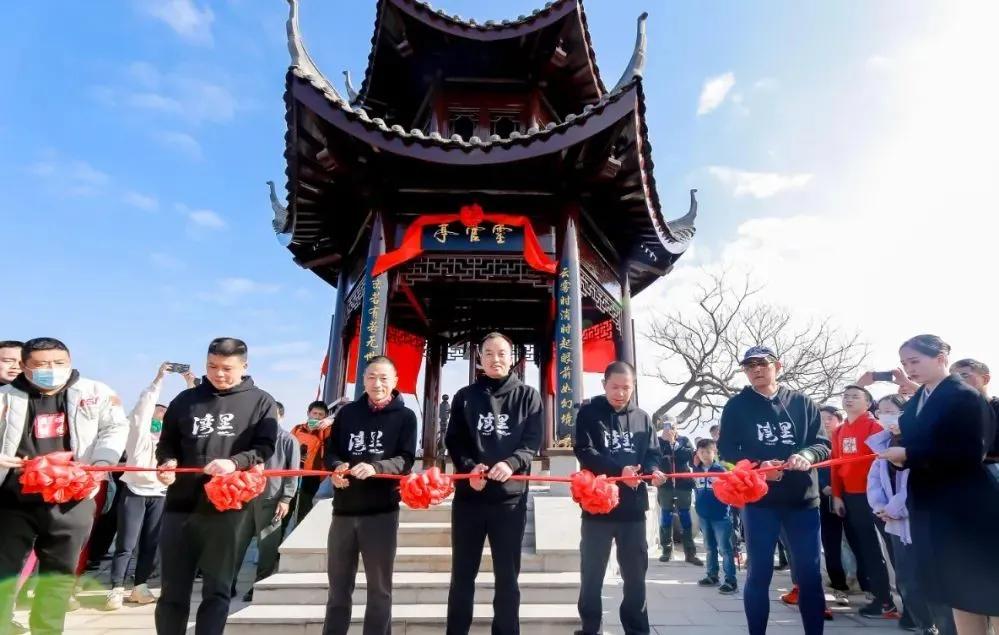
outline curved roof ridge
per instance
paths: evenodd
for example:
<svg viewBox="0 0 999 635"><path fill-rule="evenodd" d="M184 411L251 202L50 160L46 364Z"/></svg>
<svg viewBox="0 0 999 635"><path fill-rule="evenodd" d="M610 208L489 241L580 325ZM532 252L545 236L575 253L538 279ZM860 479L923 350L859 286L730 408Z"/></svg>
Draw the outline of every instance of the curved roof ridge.
<svg viewBox="0 0 999 635"><path fill-rule="evenodd" d="M530 142L539 138L544 138L575 125L579 125L588 119L602 112L607 106L620 100L623 96L636 88L640 77L619 87L613 92L604 94L595 104L588 104L581 112L567 115L561 123L552 122L543 127L537 126L530 128L525 134L515 131L508 137L493 135L485 140L475 136L466 139L458 135L446 137L436 132L425 134L422 130L414 129L407 131L400 125L388 125L382 117L372 117L360 106L351 107L349 103L326 89L326 84L321 80L297 67L293 67L290 72L295 76L307 81L311 86L320 92L334 105L341 109L352 119L362 122L367 129L418 141L454 148L462 147L469 149L508 145L518 142Z"/></svg>
<svg viewBox="0 0 999 635"><path fill-rule="evenodd" d="M543 8L535 9L530 15L521 15L515 20L506 19L498 21L492 19L479 22L473 18L465 18L456 14L450 14L442 9L435 9L431 3L421 0L378 0L373 34L371 40L365 73L358 94L358 103L365 103L374 70L375 57L380 40L384 12L389 5L394 6L429 26L436 26L436 22L442 22L450 27L471 33L465 34L459 32L454 34L459 36L474 33L496 33L506 30L517 31L509 37L519 36L524 28L561 10L568 14L574 11L578 13L580 26L587 51L587 55L597 91L601 95L605 95L608 91L600 75L595 53L582 0L551 0L545 4Z"/></svg>

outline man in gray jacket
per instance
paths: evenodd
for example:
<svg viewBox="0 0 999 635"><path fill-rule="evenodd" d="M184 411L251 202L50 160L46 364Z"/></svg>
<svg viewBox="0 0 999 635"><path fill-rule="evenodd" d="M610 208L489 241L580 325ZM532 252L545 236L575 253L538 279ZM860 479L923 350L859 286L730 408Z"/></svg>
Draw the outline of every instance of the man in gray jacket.
<svg viewBox="0 0 999 635"><path fill-rule="evenodd" d="M242 538L242 555L237 562L242 563L252 538L257 537L257 568L255 582L273 575L276 571L279 557L279 549L283 536L283 521L289 513L291 503L297 493L299 477L285 477L283 478L268 478L266 490L250 503L252 522L247 524L245 534ZM265 464L265 469L284 470L298 469L300 465L300 451L298 441L284 428L279 428L274 454ZM252 587L243 597L243 601L250 602L253 598ZM283 414L283 404L277 403L279 416ZM236 582L234 578L232 595L236 595Z"/></svg>

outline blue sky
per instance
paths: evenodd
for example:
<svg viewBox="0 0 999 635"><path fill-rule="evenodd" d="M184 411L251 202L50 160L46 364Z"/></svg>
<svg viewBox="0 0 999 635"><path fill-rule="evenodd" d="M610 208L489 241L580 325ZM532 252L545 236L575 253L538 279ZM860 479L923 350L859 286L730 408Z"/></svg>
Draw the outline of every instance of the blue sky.
<svg viewBox="0 0 999 635"><path fill-rule="evenodd" d="M6 272L0 338L60 337L68 343L82 372L109 383L130 403L161 360L188 361L200 369L206 343L216 335L235 335L249 341L253 376L296 414L314 394L334 292L314 276L298 268L272 235L265 180L283 183L284 75L288 64L285 1L122 0L118 2L12 4L2 9L0 70L0 203ZM815 250L838 259L844 245L814 243L812 248L782 251L795 230L860 214L853 201L869 200L876 215L904 201L878 189L870 177L903 154L910 131L954 125L946 112L927 111L917 122L911 95L924 69L941 55L919 56L924 45L946 51L987 38L973 27L987 17L941 2L673 2L589 0L586 7L599 66L608 85L615 81L632 52L636 15L650 11L646 93L660 195L671 217L684 213L687 188L700 188L701 208L696 245L684 268L646 293L645 309L673 308L699 273L717 266L750 266L759 249L769 253L765 278L804 257L812 274L824 270ZM301 21L310 53L335 84L349 68L358 82L365 69L375 1L302 0ZM484 19L513 17L539 6L536 2L437 1L451 13ZM996 129L976 122L995 94L986 93L964 114L986 140ZM802 309L834 314L844 303L828 306L804 292ZM880 356L890 364L892 339L878 331ZM947 91L948 66L926 76ZM780 299L795 306L800 294L784 291ZM971 26L971 35L954 36L958 26ZM463 373L455 367L448 376L453 385ZM809 285L829 288L833 278Z"/></svg>

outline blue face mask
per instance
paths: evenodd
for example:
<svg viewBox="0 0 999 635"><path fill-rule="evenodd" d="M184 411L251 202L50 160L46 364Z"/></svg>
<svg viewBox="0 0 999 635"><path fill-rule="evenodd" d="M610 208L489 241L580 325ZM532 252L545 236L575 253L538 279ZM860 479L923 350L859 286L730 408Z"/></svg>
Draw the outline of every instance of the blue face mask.
<svg viewBox="0 0 999 635"><path fill-rule="evenodd" d="M43 389L53 389L58 388L66 384L69 380L72 372L72 368L42 368L31 370L29 380L36 386Z"/></svg>

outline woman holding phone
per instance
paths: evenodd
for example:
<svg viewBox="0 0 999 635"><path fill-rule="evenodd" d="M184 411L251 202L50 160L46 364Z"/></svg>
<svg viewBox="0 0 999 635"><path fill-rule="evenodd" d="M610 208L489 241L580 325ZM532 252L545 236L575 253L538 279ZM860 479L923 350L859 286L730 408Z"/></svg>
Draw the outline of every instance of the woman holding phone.
<svg viewBox="0 0 999 635"><path fill-rule="evenodd" d="M953 608L954 621L959 635L986 635L990 618L999 624L999 550L995 546L995 529L999 524L999 477L984 464L987 434L994 424L988 404L977 391L948 373L950 346L935 335L919 335L905 342L900 349L902 365L909 378L921 386L907 405L899 421L901 439L898 445L884 449L879 456L901 468L909 469L908 494L912 548L917 562L916 573L931 600Z"/></svg>

